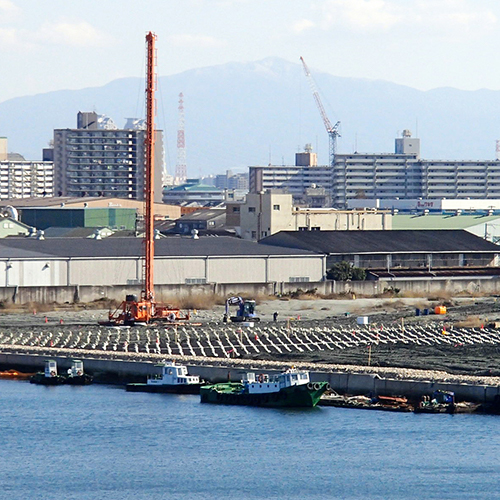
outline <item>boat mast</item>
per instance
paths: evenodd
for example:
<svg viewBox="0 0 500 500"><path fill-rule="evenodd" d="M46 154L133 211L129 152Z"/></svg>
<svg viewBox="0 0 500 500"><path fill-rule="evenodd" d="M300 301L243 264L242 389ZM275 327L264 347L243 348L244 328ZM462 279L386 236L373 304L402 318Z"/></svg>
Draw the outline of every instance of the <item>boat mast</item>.
<svg viewBox="0 0 500 500"><path fill-rule="evenodd" d="M146 125L145 148L145 202L146 206L145 215L145 235L144 239L145 251L144 286L143 295L142 299L153 301L154 297L153 268L154 266L154 215L153 211L154 195L154 157L155 135L154 123L155 107L155 89L156 85L155 64L155 48L156 36L152 31L146 35L147 49L146 101Z"/></svg>

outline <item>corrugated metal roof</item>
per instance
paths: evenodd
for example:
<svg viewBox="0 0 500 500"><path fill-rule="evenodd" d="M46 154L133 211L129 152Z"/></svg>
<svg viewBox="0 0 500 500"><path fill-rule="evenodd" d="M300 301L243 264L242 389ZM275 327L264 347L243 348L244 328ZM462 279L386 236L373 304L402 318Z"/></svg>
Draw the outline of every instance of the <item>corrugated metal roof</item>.
<svg viewBox="0 0 500 500"><path fill-rule="evenodd" d="M482 214L464 214L460 215L444 214L410 215L411 214L397 214L392 217L392 226L393 230L415 230L464 229L481 224L490 223L494 221L498 221L500 217L497 215L490 216Z"/></svg>
<svg viewBox="0 0 500 500"><path fill-rule="evenodd" d="M367 230L363 231L283 231L263 239L260 243L300 249L321 253L332 254L409 253L422 252L477 252L500 253L500 247L494 244L463 230Z"/></svg>
<svg viewBox="0 0 500 500"><path fill-rule="evenodd" d="M226 212L225 208L210 208L208 209L203 209L184 215L179 219L177 219L177 223L181 223L189 221L206 221L224 217L225 219Z"/></svg>
<svg viewBox="0 0 500 500"><path fill-rule="evenodd" d="M84 257L128 257L139 256L143 254L143 242L142 238L116 237L100 239L78 238L49 238L41 240L27 237L23 238L12 238L0 240L0 258L13 258ZM231 237L223 237L208 236L195 239L188 237L172 237L161 239L155 241L155 254L159 256L181 257L228 256L303 255L311 255L313 253L297 249L278 247L267 245L260 245L254 242Z"/></svg>
<svg viewBox="0 0 500 500"><path fill-rule="evenodd" d="M73 197L50 197L45 197L17 198L5 200L0 200L0 206L4 206L11 205L17 207L60 207L62 203L67 204L97 201L102 201L103 203L118 200L118 198L105 197L81 197L77 198Z"/></svg>
<svg viewBox="0 0 500 500"><path fill-rule="evenodd" d="M190 191L199 192L222 192L223 190L215 187L215 186L206 185L202 184L185 184L164 190L164 193L175 192L186 192Z"/></svg>
<svg viewBox="0 0 500 500"><path fill-rule="evenodd" d="M75 238L86 238L94 234L98 228L90 227L78 227L74 228L68 227L50 227L44 230L44 237L49 238L66 238L70 237Z"/></svg>

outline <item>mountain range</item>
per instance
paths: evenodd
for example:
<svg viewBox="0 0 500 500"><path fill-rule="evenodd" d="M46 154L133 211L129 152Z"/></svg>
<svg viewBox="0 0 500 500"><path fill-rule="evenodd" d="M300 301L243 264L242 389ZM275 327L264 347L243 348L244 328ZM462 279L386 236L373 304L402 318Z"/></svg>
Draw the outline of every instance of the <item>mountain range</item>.
<svg viewBox="0 0 500 500"><path fill-rule="evenodd" d="M277 58L268 58L258 62L234 63L196 69L158 79L157 108L157 127L164 130L167 168L170 174L175 171L179 92L184 94L186 152L188 176L193 177L227 170L244 171L249 165L294 164L294 154L309 142L317 153L319 164L328 164L328 137L301 62L293 63ZM337 149L339 153L364 152L394 152L394 140L406 128L421 139L421 156L426 159L494 159L496 140L500 138L500 91L487 90L467 91L445 88L423 91L385 81L334 76L311 68L311 73L331 123L341 121L341 136ZM53 128L75 128L77 111L93 111L110 116L121 129L127 117L144 117L144 79L131 77L115 80L103 86L76 90L63 90L11 99L0 103L0 135L9 137L9 152L17 152L29 159L41 159L41 151L53 137Z"/></svg>

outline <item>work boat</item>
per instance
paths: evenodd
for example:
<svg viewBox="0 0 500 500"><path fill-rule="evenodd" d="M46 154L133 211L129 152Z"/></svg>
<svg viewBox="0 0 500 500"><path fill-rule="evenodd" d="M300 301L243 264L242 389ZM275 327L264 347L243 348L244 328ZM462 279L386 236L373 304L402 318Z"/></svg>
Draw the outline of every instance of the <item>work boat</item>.
<svg viewBox="0 0 500 500"><path fill-rule="evenodd" d="M176 364L173 362L155 366L162 370L158 373L148 376L147 383L130 383L126 385L126 390L130 392L172 393L183 394L199 394L201 385L200 377L188 375L188 371L186 366Z"/></svg>
<svg viewBox="0 0 500 500"><path fill-rule="evenodd" d="M57 366L57 362L54 360L46 360L44 372L39 372L34 375L30 378L30 383L41 385L60 385L65 383L65 377L58 374Z"/></svg>
<svg viewBox="0 0 500 500"><path fill-rule="evenodd" d="M314 407L319 401L323 393L330 388L328 382L311 382L308 372L292 368L282 373L275 375L246 373L241 382L234 383L230 382L211 385L200 387L201 403L227 404L271 407Z"/></svg>
<svg viewBox="0 0 500 500"><path fill-rule="evenodd" d="M92 376L84 372L83 361L79 360L73 360L72 363L71 368L68 369L68 375L66 379L65 383L71 385L87 385L91 384L93 380Z"/></svg>

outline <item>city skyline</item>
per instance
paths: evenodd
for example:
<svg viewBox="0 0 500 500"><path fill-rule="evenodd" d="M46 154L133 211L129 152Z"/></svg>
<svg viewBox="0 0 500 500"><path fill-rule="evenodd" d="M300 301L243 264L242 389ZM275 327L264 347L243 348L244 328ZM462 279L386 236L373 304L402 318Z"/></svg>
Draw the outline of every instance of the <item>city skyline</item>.
<svg viewBox="0 0 500 500"><path fill-rule="evenodd" d="M495 64L495 50L499 40L500 6L492 0L485 0L479 5L471 0L409 0L403 4L395 0L319 0L303 2L299 0L252 1L246 0L190 0L180 3L169 0L152 0L145 5L129 0L90 0L84 3L55 0L41 3L33 0L0 0L0 50L9 75L0 84L0 102L16 97L60 90L99 86L118 78L144 75L144 33L151 30L158 34L158 72L160 76L177 74L187 70L232 62L256 61L266 57L280 57L294 63L302 55L311 67L337 76L385 80L423 90L447 86L467 90L485 88L500 90L500 74Z"/></svg>

